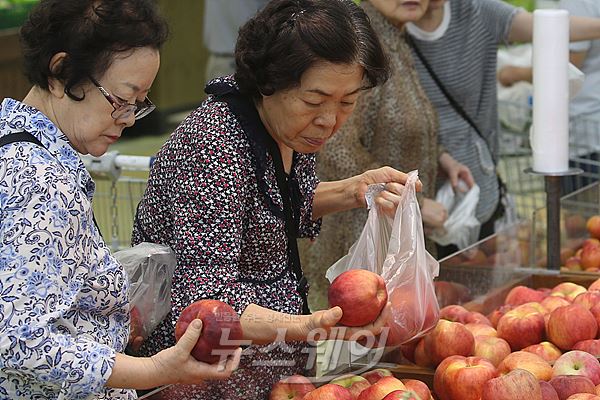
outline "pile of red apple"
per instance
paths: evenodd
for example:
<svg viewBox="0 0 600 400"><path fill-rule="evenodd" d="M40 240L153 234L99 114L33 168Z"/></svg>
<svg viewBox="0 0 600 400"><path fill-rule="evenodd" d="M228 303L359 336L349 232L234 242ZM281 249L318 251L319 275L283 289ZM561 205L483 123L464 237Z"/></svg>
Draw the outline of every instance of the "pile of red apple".
<svg viewBox="0 0 600 400"><path fill-rule="evenodd" d="M547 260L545 240L546 230L533 232L529 223L524 223L516 227L516 232L512 230L495 235L476 247L464 251L444 261L442 265L446 267L459 266L529 266L533 264L538 267L545 268ZM600 215L593 215L587 219L578 213L565 216L564 221L565 244L560 251L561 268L572 271L600 272ZM536 244L532 249L531 241L533 237Z"/></svg>
<svg viewBox="0 0 600 400"><path fill-rule="evenodd" d="M433 400L430 390L424 382L412 379L399 379L393 376L392 372L386 369L379 368L364 373L360 375L352 374L343 375L332 380L328 383L316 388L308 378L300 375L295 375L281 380L273 385L270 395L269 400L398 400L402 399L409 400Z"/></svg>
<svg viewBox="0 0 600 400"><path fill-rule="evenodd" d="M590 237L584 240L582 245L574 248L565 248L561 249L561 260L565 269L573 271L600 272L600 215L594 215L587 220L585 227ZM579 216L573 216L565 220L566 227L573 225L577 220L580 225L583 217ZM570 221L570 224L566 224ZM575 229L571 227L570 229Z"/></svg>
<svg viewBox="0 0 600 400"><path fill-rule="evenodd" d="M492 266L527 266L530 262L530 250L532 238L536 235L536 244L538 240L538 234L532 232L531 223L523 223L510 230L499 233L487 239L476 246L467 249L443 261L441 265L445 267L464 266L469 267ZM534 251L533 255L537 255L537 251Z"/></svg>
<svg viewBox="0 0 600 400"><path fill-rule="evenodd" d="M401 346L403 356L418 365L425 367L436 368L434 376L434 391L440 400L462 400L555 399L564 400L589 399L600 400L600 339L600 278L587 288L571 282L563 282L552 288L533 289L523 286L514 287L508 294L503 305L486 316L457 305L453 305L442 308L437 326L424 337L414 342Z"/></svg>

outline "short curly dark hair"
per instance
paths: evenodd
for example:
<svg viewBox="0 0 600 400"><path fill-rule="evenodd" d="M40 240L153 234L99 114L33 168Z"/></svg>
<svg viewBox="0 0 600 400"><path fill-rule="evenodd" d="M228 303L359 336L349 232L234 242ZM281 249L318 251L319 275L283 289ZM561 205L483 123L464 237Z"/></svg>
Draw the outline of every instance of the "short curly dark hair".
<svg viewBox="0 0 600 400"><path fill-rule="evenodd" d="M241 92L256 99L298 85L303 73L316 63L323 61L340 64L357 63L365 69L367 88L379 85L386 81L389 76L388 60L365 12L351 0L273 0L254 17L247 22L240 30L235 52L236 68L235 77Z"/></svg>
<svg viewBox="0 0 600 400"><path fill-rule="evenodd" d="M48 78L54 78L64 83L66 95L75 100L82 100L83 96L76 96L72 90L80 85L91 76L101 76L110 66L116 54L144 47L161 48L168 36L168 27L166 22L159 14L153 0L42 0L32 11L20 31L25 73L32 84L48 91ZM65 52L67 56L58 70L52 72L49 66L51 58L59 52Z"/></svg>

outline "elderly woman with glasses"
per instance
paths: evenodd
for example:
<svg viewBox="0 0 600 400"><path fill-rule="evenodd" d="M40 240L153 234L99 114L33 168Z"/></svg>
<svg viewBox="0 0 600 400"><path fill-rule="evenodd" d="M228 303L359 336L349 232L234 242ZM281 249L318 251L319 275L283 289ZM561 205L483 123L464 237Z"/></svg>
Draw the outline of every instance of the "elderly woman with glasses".
<svg viewBox="0 0 600 400"><path fill-rule="evenodd" d="M240 349L220 368L197 361L189 354L200 334L202 322L194 322L177 345L148 358L136 358L123 354L129 335L129 310L127 277L123 269L111 255L93 221L92 200L95 186L77 153L100 156L120 137L124 129L153 110L154 106L146 97L159 68L159 48L167 38L167 27L150 0L43 0L31 13L21 32L26 74L34 86L22 101L5 98L0 108L0 399L132 399L136 397L134 389L143 389L162 384L181 382L196 383L206 379L222 379L228 377L239 361Z"/></svg>
<svg viewBox="0 0 600 400"><path fill-rule="evenodd" d="M272 0L240 29L236 47L236 73L210 81L205 90L209 95L205 102L185 119L160 150L152 169L147 189L138 208L133 240L167 244L177 253L177 266L173 278L172 311L142 345L141 354L151 354L174 344L174 325L185 306L199 299L217 299L228 303L239 313L246 337L252 344L243 352L239 367L227 381L210 382L200 387L170 387L164 398L207 399L266 399L274 383L284 376L307 372L314 364L305 342L316 337L310 328L327 328L342 318L342 310L337 307L309 314L306 298L308 288L302 274L296 241L297 237L313 237L318 234L322 215L355 208L366 208L365 193L370 183L386 183L384 192L374 201L385 210L395 211L407 175L390 167L366 171L339 181L320 182L315 173L315 156L351 115L361 94L385 82L389 74L387 58L365 12L350 0ZM263 311L270 308L295 316L272 318ZM353 339L352 331L346 329L344 338ZM264 346L275 339L280 343Z"/></svg>
<svg viewBox="0 0 600 400"><path fill-rule="evenodd" d="M93 220L92 201L95 186L77 153L100 156L120 137L124 129L152 111L154 107L147 96L159 68L159 50L167 36L166 23L156 12L153 0L43 0L31 13L21 31L26 73L34 86L22 101L6 98L0 106L0 399L135 399L134 389L145 389L174 383L210 385L205 380L227 379L240 362L240 348L216 366L196 361L190 354L201 333L202 322L195 319L176 345L172 328L163 339L172 343L138 358L123 354L129 335L129 309L127 276L105 244ZM298 296L293 293L280 304L270 303L248 307L242 325L246 342L266 344L281 339L280 332L288 332L286 339L306 340L311 331L327 335L343 314L339 307L305 316L297 316L296 308L286 304L298 305ZM348 103L362 86L362 69L353 63L351 68L325 68L340 79L347 76L343 71L352 71L351 93L344 97L344 111L352 108ZM380 333L389 313L389 304L375 322L366 326L343 330L347 336ZM190 299L220 289L210 281L197 280L189 288ZM256 382L240 382L248 391L256 390ZM279 256L280 244L270 243L274 248L265 250ZM270 385L271 381L265 380L259 384L262 394ZM209 184L211 176L204 176L197 184ZM388 172L389 180L405 174ZM310 139L305 145L311 146L319 139ZM256 366L259 373L269 366ZM209 245L215 252L220 244ZM221 165L213 158L214 169Z"/></svg>

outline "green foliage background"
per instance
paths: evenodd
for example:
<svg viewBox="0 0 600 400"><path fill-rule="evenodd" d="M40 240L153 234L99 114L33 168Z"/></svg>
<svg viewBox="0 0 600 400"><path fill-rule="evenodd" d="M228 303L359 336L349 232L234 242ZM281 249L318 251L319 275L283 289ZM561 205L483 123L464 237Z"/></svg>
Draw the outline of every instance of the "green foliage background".
<svg viewBox="0 0 600 400"><path fill-rule="evenodd" d="M40 1L38 0L0 0L0 29L16 28L22 25L32 7Z"/></svg>
<svg viewBox="0 0 600 400"><path fill-rule="evenodd" d="M527 10L529 11L533 11L535 7L535 0L503 0L518 7L522 7ZM360 4L361 0L353 0L355 3Z"/></svg>

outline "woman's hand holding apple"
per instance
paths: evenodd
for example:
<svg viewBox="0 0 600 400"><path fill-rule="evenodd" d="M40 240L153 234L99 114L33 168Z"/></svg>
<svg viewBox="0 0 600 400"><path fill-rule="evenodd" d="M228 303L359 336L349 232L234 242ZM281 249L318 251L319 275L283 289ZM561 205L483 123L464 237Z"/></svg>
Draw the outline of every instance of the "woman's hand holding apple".
<svg viewBox="0 0 600 400"><path fill-rule="evenodd" d="M238 348L233 354L217 364L209 364L197 361L191 354L193 349L201 335L202 327L202 321L196 318L188 327L175 346L166 349L151 357L153 366L166 383L192 384L196 384L200 383L204 380L220 380L227 379L239 364L242 348Z"/></svg>
<svg viewBox="0 0 600 400"><path fill-rule="evenodd" d="M318 311L305 318L302 325L297 330L298 340L302 340L315 341L328 339L347 340L357 341L366 337L374 337L380 334L391 315L391 304L388 302L376 320L366 325L358 327L350 327L339 324L343 314L342 310L338 305L327 310Z"/></svg>

